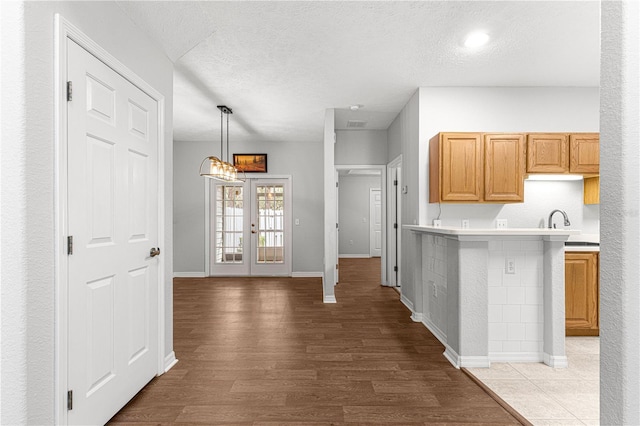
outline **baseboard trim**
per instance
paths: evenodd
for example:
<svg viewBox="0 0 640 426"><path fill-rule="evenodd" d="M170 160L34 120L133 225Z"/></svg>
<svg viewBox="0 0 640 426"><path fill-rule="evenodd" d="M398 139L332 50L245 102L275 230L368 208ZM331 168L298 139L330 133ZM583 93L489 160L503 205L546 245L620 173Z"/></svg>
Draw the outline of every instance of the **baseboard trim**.
<svg viewBox="0 0 640 426"><path fill-rule="evenodd" d="M460 356L449 346L445 344L444 343L445 349L445 350L443 354L446 359L456 368L460 369Z"/></svg>
<svg viewBox="0 0 640 426"><path fill-rule="evenodd" d="M308 272L304 271L302 272L292 272L291 277L296 278L308 278L306 277L313 278L322 278L323 276L323 272Z"/></svg>
<svg viewBox="0 0 640 426"><path fill-rule="evenodd" d="M337 303L337 301L335 297L335 295L325 295L323 298L323 303Z"/></svg>
<svg viewBox="0 0 640 426"><path fill-rule="evenodd" d="M176 278L204 278L205 276L204 272L174 272L173 277Z"/></svg>
<svg viewBox="0 0 640 426"><path fill-rule="evenodd" d="M547 365L553 368L567 368L568 366L568 360L566 356L553 356L546 353L544 353L543 356L543 362Z"/></svg>
<svg viewBox="0 0 640 426"><path fill-rule="evenodd" d="M458 356L459 368L490 368L491 362L488 356Z"/></svg>
<svg viewBox="0 0 640 426"><path fill-rule="evenodd" d="M530 352L489 352L489 360L492 362L499 362L503 363L507 362L512 363L539 363L544 361L544 357L542 353Z"/></svg>
<svg viewBox="0 0 640 426"><path fill-rule="evenodd" d="M169 371L174 365L178 363L178 361L175 356L175 352L173 351L165 357L164 362L164 371L165 373Z"/></svg>
<svg viewBox="0 0 640 426"><path fill-rule="evenodd" d="M423 325L444 345L447 346L447 338L446 334L439 329L429 318L423 316L422 321Z"/></svg>
<svg viewBox="0 0 640 426"><path fill-rule="evenodd" d="M339 254L338 258L370 258L372 257L368 254Z"/></svg>
<svg viewBox="0 0 640 426"><path fill-rule="evenodd" d="M401 294L400 300L402 304L406 307L413 313L414 313L414 309L413 302L408 299L404 294Z"/></svg>

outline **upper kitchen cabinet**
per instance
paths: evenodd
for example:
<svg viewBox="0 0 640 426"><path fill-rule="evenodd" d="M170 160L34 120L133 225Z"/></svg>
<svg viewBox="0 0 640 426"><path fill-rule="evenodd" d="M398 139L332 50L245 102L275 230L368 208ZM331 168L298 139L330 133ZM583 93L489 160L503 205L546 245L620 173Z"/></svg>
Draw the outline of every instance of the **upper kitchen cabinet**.
<svg viewBox="0 0 640 426"><path fill-rule="evenodd" d="M599 174L599 133L583 133L581 134L570 134L570 162L569 173L594 174Z"/></svg>
<svg viewBox="0 0 640 426"><path fill-rule="evenodd" d="M569 140L568 135L556 133L535 133L527 135L527 173L565 173L569 171Z"/></svg>
<svg viewBox="0 0 640 426"><path fill-rule="evenodd" d="M486 202L501 203L524 202L525 147L524 134L440 133L430 140L430 202L455 202L478 203Z"/></svg>
<svg viewBox="0 0 640 426"><path fill-rule="evenodd" d="M440 133L432 138L430 142L430 202L482 202L482 195L483 157L481 133Z"/></svg>
<svg viewBox="0 0 640 426"><path fill-rule="evenodd" d="M524 202L525 151L525 138L523 134L484 134L484 164L485 168L484 199L489 202Z"/></svg>

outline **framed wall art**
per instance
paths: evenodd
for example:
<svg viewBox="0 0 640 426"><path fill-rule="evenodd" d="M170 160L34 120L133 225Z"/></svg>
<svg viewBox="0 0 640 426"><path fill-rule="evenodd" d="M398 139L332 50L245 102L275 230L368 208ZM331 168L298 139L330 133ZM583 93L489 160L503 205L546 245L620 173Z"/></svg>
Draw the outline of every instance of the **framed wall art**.
<svg viewBox="0 0 640 426"><path fill-rule="evenodd" d="M267 154L233 154L233 164L238 170L247 173L267 173Z"/></svg>

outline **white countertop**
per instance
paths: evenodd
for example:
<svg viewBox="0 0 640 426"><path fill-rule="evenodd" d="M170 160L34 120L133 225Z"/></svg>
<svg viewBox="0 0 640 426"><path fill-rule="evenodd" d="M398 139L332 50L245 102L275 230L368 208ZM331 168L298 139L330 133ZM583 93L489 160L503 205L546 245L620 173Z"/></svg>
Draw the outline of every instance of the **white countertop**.
<svg viewBox="0 0 640 426"><path fill-rule="evenodd" d="M403 229L419 232L447 235L472 236L552 236L563 237L561 236L571 237L580 235L580 230L566 229L532 228L505 228L501 229L493 228L468 228L446 227L440 227L413 225L402 225Z"/></svg>

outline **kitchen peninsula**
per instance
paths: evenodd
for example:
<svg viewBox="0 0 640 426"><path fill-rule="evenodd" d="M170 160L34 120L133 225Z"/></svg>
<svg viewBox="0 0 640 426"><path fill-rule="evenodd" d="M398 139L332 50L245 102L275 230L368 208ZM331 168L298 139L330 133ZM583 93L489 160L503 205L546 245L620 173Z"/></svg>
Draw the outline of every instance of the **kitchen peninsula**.
<svg viewBox="0 0 640 426"><path fill-rule="evenodd" d="M445 356L455 367L489 367L491 362L543 362L551 367L566 368L565 343L564 244L570 235L579 234L578 230L535 228L477 229L403 225L404 229L411 230L415 237L416 263L414 274L415 296L412 319L421 322L445 345Z"/></svg>

